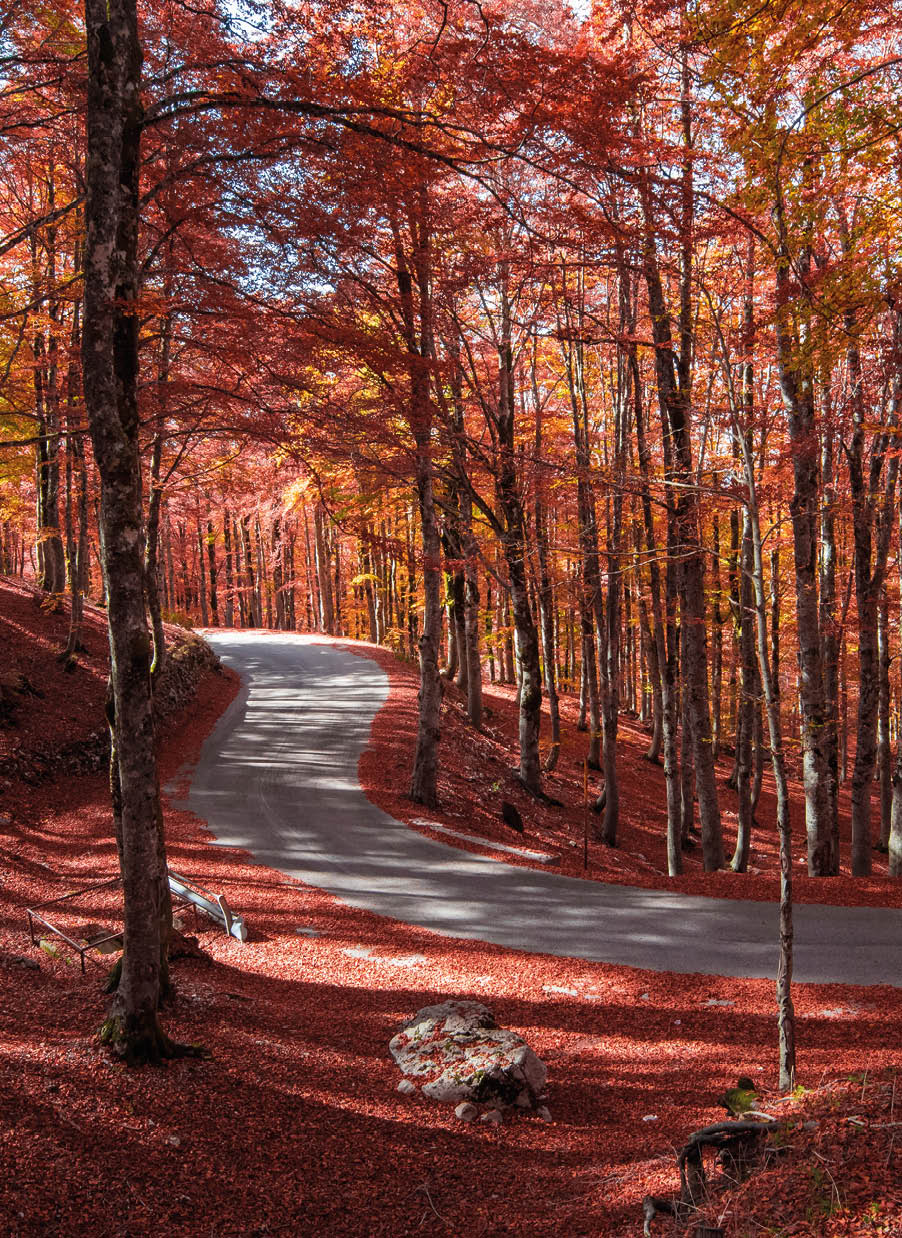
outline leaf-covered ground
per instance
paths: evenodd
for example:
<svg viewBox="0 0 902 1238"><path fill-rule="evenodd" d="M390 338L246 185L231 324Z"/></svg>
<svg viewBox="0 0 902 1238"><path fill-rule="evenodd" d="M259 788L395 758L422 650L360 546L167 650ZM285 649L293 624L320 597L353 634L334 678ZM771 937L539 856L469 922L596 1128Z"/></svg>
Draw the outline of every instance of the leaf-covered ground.
<svg viewBox="0 0 902 1238"><path fill-rule="evenodd" d="M583 763L588 745L587 734L576 730L576 700L562 698L563 725L560 757L554 773L546 779L546 791L565 805L562 809L540 803L521 788L514 775L516 711L513 688L501 685L485 685L486 721L481 734L468 727L461 693L454 684L446 685L443 705L439 809L425 813L406 798L412 736L418 703L416 670L375 645L352 645L378 660L391 675L391 701L374 723L373 744L361 761L361 777L371 797L397 818L408 822L428 820L493 841L556 854L560 861L553 869L575 876L724 897L777 899L779 891L779 847L772 776L766 767L748 873L703 873L699 846L684 854L684 874L673 879L666 876L666 811L663 767L645 760L650 734L633 719L622 715L619 727L618 764L621 786L621 822L616 849L594 841L592 835L601 819L584 810ZM902 906L902 883L886 881L886 857L874 850L872 879L850 878L849 786L840 789L841 872L837 878L808 879L804 829L804 802L800 783L793 781L791 813L794 833L794 896L796 901L851 905ZM734 762L726 755L719 761L718 778L727 860L731 857L736 835L736 794L726 785ZM504 799L516 804L526 829L521 837L503 823L499 807ZM588 771L588 798L593 801L601 784L599 773ZM475 849L479 847L441 834L441 841ZM589 832L588 865L584 867L584 835ZM504 862L529 864L507 854ZM875 788L873 814L879 815Z"/></svg>
<svg viewBox="0 0 902 1238"><path fill-rule="evenodd" d="M24 907L116 871L104 778L95 775L34 787L0 786L0 1233L19 1236L282 1235L634 1235L641 1232L640 1199L678 1189L674 1152L690 1131L722 1117L716 1098L744 1072L763 1089L776 1083L776 1040L771 983L652 973L531 955L441 937L345 907L329 896L250 863L246 855L211 843L202 821L170 807L166 815L171 866L227 896L252 927L244 946L201 924L198 937L206 958L175 963L179 994L164 1020L178 1038L206 1044L213 1058L133 1073L107 1062L92 1038L102 1016L101 970L89 963L85 977L62 949L55 956L28 945ZM526 1038L548 1063L550 1123L522 1115L497 1128L459 1123L450 1110L400 1095L387 1043L401 1021L421 1005L449 996L477 997ZM902 1003L898 989L798 986L800 1082L816 1088L865 1068L875 1074L897 1064ZM500 702L489 722L501 767L487 765L446 715L442 796L448 809L465 783L486 804L480 819L465 800L443 819L457 828L489 824L510 757L508 712ZM413 733L415 685L408 670L382 654L393 667L396 694L375 727L375 749L362 761L365 782L380 768L403 786ZM174 721L163 738L164 778L183 772L237 687L224 674L205 682L195 709ZM778 1167L756 1194L756 1235L771 1214L775 1234L879 1233L865 1213L830 1231L819 1214L784 1216L789 1179ZM897 1174L894 1145L886 1163L856 1162L855 1173L897 1227L883 1233L902 1233L902 1213L890 1197ZM84 915L100 921L108 909L100 899ZM527 842L548 841L529 824ZM651 866L656 862L650 841L641 848ZM830 1138L818 1150L830 1158Z"/></svg>

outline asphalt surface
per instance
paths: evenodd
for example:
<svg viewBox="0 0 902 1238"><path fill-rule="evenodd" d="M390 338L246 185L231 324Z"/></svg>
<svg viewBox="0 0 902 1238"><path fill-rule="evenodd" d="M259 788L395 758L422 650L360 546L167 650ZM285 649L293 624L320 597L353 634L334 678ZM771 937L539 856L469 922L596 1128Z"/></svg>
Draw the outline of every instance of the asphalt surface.
<svg viewBox="0 0 902 1238"><path fill-rule="evenodd" d="M388 675L372 660L298 635L227 631L206 635L223 661L241 675L242 689L205 744L191 783L187 806L208 823L219 844L248 849L259 863L330 892L349 905L455 937L476 939L515 949L672 972L772 978L776 973L778 929L776 906L760 902L712 899L587 881L506 864L433 841L388 816L365 797L357 779L357 762L368 741L371 721L388 696ZM795 979L799 981L902 985L902 910L807 905L795 908Z"/></svg>

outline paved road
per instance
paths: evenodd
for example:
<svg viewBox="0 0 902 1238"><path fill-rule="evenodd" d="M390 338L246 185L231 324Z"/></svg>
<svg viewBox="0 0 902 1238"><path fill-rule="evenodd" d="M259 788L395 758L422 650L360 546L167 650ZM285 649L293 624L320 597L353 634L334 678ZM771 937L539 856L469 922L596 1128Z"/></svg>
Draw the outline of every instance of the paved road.
<svg viewBox="0 0 902 1238"><path fill-rule="evenodd" d="M453 936L485 940L505 947L667 971L754 977L773 977L776 968L777 910L760 902L712 899L591 882L505 864L438 843L397 822L367 800L357 782L357 761L367 742L372 718L388 696L388 676L374 661L298 635L224 632L207 637L225 662L241 675L242 689L206 743L191 784L188 806L208 823L220 844L248 849L260 863L332 893L350 905ZM901 911L804 906L796 909L795 979L802 981L902 985L902 915Z"/></svg>

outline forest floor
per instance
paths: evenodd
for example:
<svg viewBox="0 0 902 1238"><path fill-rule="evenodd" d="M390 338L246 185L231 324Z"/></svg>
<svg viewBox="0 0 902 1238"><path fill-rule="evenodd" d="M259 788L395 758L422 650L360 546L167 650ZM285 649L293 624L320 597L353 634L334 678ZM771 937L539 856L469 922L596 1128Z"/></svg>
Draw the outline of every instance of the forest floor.
<svg viewBox="0 0 902 1238"><path fill-rule="evenodd" d="M418 682L416 669L375 645L349 644L377 660L391 677L390 701L374 723L372 743L360 764L361 779L369 797L395 817L447 844L490 854L492 842L554 853L560 859L553 869L571 876L720 897L772 900L779 898L779 853L774 786L767 755L747 874L703 871L700 844L683 854L684 874L667 878L665 785L663 767L645 760L650 734L633 717L620 716L617 753L620 784L620 826L615 849L593 839L602 818L584 810L583 765L589 737L576 729L577 701L571 696L561 697L562 729L560 755L554 772L545 778L545 790L565 807L541 803L524 790L515 776L517 711L513 686L485 684L486 723L479 734L468 724L462 694L455 684L446 684L443 705L438 809L425 812L406 797L412 734L415 730ZM840 876L829 878L808 878L804 823L804 800L800 780L790 780L794 854L793 893L795 901L827 904L902 907L902 882L887 882L887 857L874 849L872 878L850 878L850 787L839 789ZM718 779L727 863L732 856L737 830L737 794L727 786L734 761L726 754L718 761ZM485 847L433 832L422 826L423 818L486 840ZM513 803L521 814L525 832L520 836L503 823L500 809L503 800ZM600 773L588 771L589 800L594 801L602 784ZM872 807L875 836L880 832L876 785ZM504 862L540 867L528 860L505 854ZM588 861L584 867L584 833L589 834ZM547 702L542 734L548 731Z"/></svg>
<svg viewBox="0 0 902 1238"><path fill-rule="evenodd" d="M6 778L0 791L0 1233L18 1238L168 1236L496 1234L612 1236L640 1234L642 1196L678 1191L675 1151L692 1131L724 1116L717 1099L743 1073L753 1077L766 1110L794 1116L784 1142L792 1149L746 1186L716 1203L727 1234L902 1234L902 1206L894 1125L902 990L797 985L800 1094L788 1103L776 1097L776 1034L772 983L662 974L529 954L438 936L344 906L330 896L251 863L246 853L211 845L203 823L185 811L166 810L171 867L228 896L252 929L245 945L200 925L201 955L174 962L178 995L163 1017L168 1031L183 1041L204 1043L213 1056L135 1072L109 1062L93 1038L103 1014L102 968L29 946L24 908L116 873L105 779L97 774L32 785ZM460 1123L446 1107L400 1096L387 1042L400 1023L421 1005L452 996L484 1000L502 1024L518 1030L548 1064L550 1122L519 1115L498 1128ZM435 820L517 844L520 840L495 821L500 796L517 801L526 821L526 845L582 840L581 735L567 735L571 764L551 790L571 808L547 811L519 801L509 780L513 735L510 693L495 691L485 740L467 735L451 688L443 717L442 813ZM26 736L89 734L98 725L88 675L102 677L103 612L88 612L98 659L55 685L38 669L59 642L61 617L44 615L31 598L0 584L0 668L18 664L45 696L22 698L17 725L0 731L0 745L15 746ZM374 726L374 744L361 763L362 780L391 812L402 799L415 729L415 678L410 668L371 647L353 646L390 666L393 696ZM615 855L624 880L661 883L653 768L640 758L645 736L624 728L623 845L607 857L590 847L590 876ZM185 770L238 688L232 676L220 673L203 683L195 705L169 723L160 743L163 779ZM835 881L837 901L879 901L887 884ZM766 897L767 861L757 877L716 876L718 895L747 880ZM98 894L83 907L84 918L106 923L116 910ZM685 889L716 891L690 867ZM674 1233L672 1221L660 1218L652 1233ZM767 855L766 824L753 849Z"/></svg>

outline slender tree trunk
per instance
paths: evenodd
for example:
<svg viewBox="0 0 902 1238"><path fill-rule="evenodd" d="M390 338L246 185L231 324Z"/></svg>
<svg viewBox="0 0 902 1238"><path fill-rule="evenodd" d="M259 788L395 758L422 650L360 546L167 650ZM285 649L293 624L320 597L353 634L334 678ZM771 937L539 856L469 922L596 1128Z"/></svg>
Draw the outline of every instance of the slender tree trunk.
<svg viewBox="0 0 902 1238"><path fill-rule="evenodd" d="M207 522L206 547L208 562L209 593L210 607L213 625L219 627L218 593L217 588L217 570L215 548L215 535L213 523L209 518Z"/></svg>
<svg viewBox="0 0 902 1238"><path fill-rule="evenodd" d="M753 578L759 669L767 719L777 802L777 822L780 842L779 956L776 988L777 994L779 1051L779 1088L787 1093L795 1087L796 1065L794 1008L791 990L793 961L792 841L788 784L782 740L778 686L773 676L769 655L762 544L753 461L749 444L736 427L743 449L743 460L748 496L747 502L748 526L752 542Z"/></svg>
<svg viewBox="0 0 902 1238"><path fill-rule="evenodd" d="M883 854L888 852L892 805L892 769L890 731L890 701L891 697L888 599L884 587L878 610L878 636L879 692L877 738L877 762L880 793L880 831L878 847Z"/></svg>
<svg viewBox="0 0 902 1238"><path fill-rule="evenodd" d="M550 721L550 747L544 763L544 771L549 774L556 767L560 751L560 713L555 660L554 609L554 595L549 566L549 550L544 507L541 501L537 496L534 510L537 552L539 564L539 602L546 691L548 696Z"/></svg>
<svg viewBox="0 0 902 1238"><path fill-rule="evenodd" d="M756 622L752 592L754 565L750 516L746 510L742 537L740 599L740 640L741 678L737 748L738 827L736 844L731 864L733 871L746 873L750 853L754 808L752 785L752 748L757 729L755 715L758 711L758 679L756 673L756 645L755 632Z"/></svg>
<svg viewBox="0 0 902 1238"><path fill-rule="evenodd" d="M317 504L314 509L314 539L316 572L319 591L320 610L319 619L321 630L330 635L335 635L335 611L325 522L326 518L322 504Z"/></svg>
<svg viewBox="0 0 902 1238"><path fill-rule="evenodd" d="M826 719L822 741L824 756L831 780L829 802L832 875L839 873L839 827L837 790L839 785L839 657L841 641L840 625L837 621L837 594L836 501L834 467L834 419L832 414L830 376L827 371L822 384L824 404L823 429L821 437L821 489L822 493L818 563L819 569L819 607Z"/></svg>
<svg viewBox="0 0 902 1238"><path fill-rule="evenodd" d="M80 382L79 368L77 359L81 341L80 308L77 304L74 309L70 360L67 373L66 419L68 435L67 442L67 505L71 502L69 495L74 487L78 516L78 526L67 552L69 587L71 601L69 631L66 645L60 658L67 663L81 648L81 634L84 611L84 598L87 586L88 524L87 478L85 461L84 434L76 411ZM71 513L67 523L72 524Z"/></svg>
<svg viewBox="0 0 902 1238"><path fill-rule="evenodd" d="M718 758L721 740L722 712L723 650L722 632L724 620L722 608L720 557L720 519L715 515L713 523L713 594L712 667L712 742L714 758Z"/></svg>
<svg viewBox="0 0 902 1238"><path fill-rule="evenodd" d="M428 435L421 434L417 446L417 487L423 546L423 570L424 605L423 624L419 640L419 659L420 679L418 728L410 795L414 802L433 808L437 806L437 791L439 716L442 696L442 684L438 663L441 628L441 600L440 539L434 504L432 470Z"/></svg>
<svg viewBox="0 0 902 1238"><path fill-rule="evenodd" d="M231 525L231 517L228 507L223 510L223 536L225 565L226 593L224 602L225 626L231 628L234 624L234 603L235 591L233 569Z"/></svg>
<svg viewBox="0 0 902 1238"><path fill-rule="evenodd" d="M199 595L201 606L201 620L204 627L209 626L209 615L207 595L206 568L206 554L205 541L200 520L196 518L195 525L195 542L197 550L199 579Z"/></svg>
<svg viewBox="0 0 902 1238"><path fill-rule="evenodd" d="M274 599L275 619L276 629L281 631L287 628L284 587L284 553L282 543L282 528L280 518L274 517L272 524L270 543L271 549L271 564L272 590Z"/></svg>
<svg viewBox="0 0 902 1238"><path fill-rule="evenodd" d="M162 455L162 436L159 431L154 436L151 453L150 490L147 519L147 532L145 554L145 590L153 637L153 658L151 668L152 679L156 679L166 662L166 645L159 589L159 569L158 558L160 519L163 491L160 481L160 474Z"/></svg>

